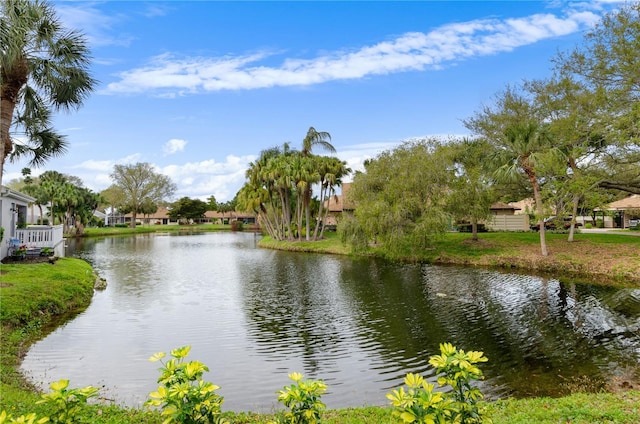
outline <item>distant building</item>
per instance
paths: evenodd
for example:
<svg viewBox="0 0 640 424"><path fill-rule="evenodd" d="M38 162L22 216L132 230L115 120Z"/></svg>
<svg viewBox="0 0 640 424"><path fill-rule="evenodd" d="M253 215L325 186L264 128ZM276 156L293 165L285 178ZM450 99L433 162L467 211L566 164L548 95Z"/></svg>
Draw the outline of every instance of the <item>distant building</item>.
<svg viewBox="0 0 640 424"><path fill-rule="evenodd" d="M341 194L337 194L330 197L325 201L324 208L328 208L329 212L326 220L325 225L337 225L343 213L353 212L354 208L346 199L346 196L352 183L342 183L341 188Z"/></svg>

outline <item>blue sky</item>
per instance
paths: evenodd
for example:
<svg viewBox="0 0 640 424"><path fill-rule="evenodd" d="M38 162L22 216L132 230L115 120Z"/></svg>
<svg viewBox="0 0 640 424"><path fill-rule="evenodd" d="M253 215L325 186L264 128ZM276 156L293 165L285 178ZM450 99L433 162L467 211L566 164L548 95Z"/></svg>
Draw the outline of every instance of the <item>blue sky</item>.
<svg viewBox="0 0 640 424"><path fill-rule="evenodd" d="M321 2L117 1L53 1L66 27L79 29L87 35L93 54L92 74L100 81L98 88L79 111L56 116L55 127L69 138L69 152L33 172L52 170L81 177L87 187L97 192L109 187L113 164L152 162L160 173L170 176L178 188L175 198L186 196L204 199L213 194L218 201L230 200L243 184L246 167L264 149L288 142L298 149L309 127L330 133L338 156L353 169L362 169L362 162L410 138L429 136L455 136L467 134L461 120L468 118L508 84L550 76L552 57L581 43L584 33L618 2L459 1ZM19 177L25 161L6 165L4 182Z"/></svg>

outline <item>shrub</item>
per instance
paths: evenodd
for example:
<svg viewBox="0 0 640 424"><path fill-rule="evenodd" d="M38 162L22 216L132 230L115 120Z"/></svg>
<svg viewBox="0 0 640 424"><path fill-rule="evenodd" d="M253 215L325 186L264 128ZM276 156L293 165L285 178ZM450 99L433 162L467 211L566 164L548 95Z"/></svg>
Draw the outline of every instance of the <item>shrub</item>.
<svg viewBox="0 0 640 424"><path fill-rule="evenodd" d="M79 417L89 398L96 397L98 393L98 389L90 386L84 388L68 389L69 384L69 380L61 380L54 382L50 385L51 392L42 395L42 399L37 402L39 404L45 404L51 407L55 412L49 415L50 422L54 423L69 424L83 422Z"/></svg>
<svg viewBox="0 0 640 424"><path fill-rule="evenodd" d="M284 419L269 424L315 424L320 423L321 415L326 406L320 399L321 395L325 393L327 388L326 384L320 380L302 380L304 376L300 373L294 373L289 374L289 378L296 383L289 386L286 386L278 392L278 401L283 403L290 410L284 414Z"/></svg>
<svg viewBox="0 0 640 424"><path fill-rule="evenodd" d="M231 230L234 231L242 231L243 229L243 222L238 220L235 220L231 221Z"/></svg>
<svg viewBox="0 0 640 424"><path fill-rule="evenodd" d="M167 417L162 424L175 423L185 423L190 424L209 423L220 424L227 423L221 417L221 406L224 400L222 396L215 393L220 387L202 380L202 376L205 371L209 371L208 367L198 361L184 362L190 351L191 346L185 346L171 351L172 359L164 363L161 359L166 355L162 352L155 354L149 360L153 362L160 361L163 365L158 382L162 384L157 391L149 394L150 399L145 402L145 406L162 407L162 415Z"/></svg>
<svg viewBox="0 0 640 424"><path fill-rule="evenodd" d="M428 383L421 375L417 374L408 373L403 381L408 388L405 392L404 386L392 391L387 397L395 408L393 415L399 418L402 422L423 424L441 422L451 422L454 411L451 400L445 398L442 393L434 392L435 385Z"/></svg>
<svg viewBox="0 0 640 424"><path fill-rule="evenodd" d="M30 413L14 418L3 410L0 414L0 424L9 423L38 424L48 423L59 424L90 423L91 421L82 418L82 412L89 398L96 397L99 389L89 386L82 388L68 389L69 384L69 380L60 380L49 385L52 391L41 396L42 399L36 402L38 404L45 404L51 412L48 417L38 418L35 413Z"/></svg>
<svg viewBox="0 0 640 424"><path fill-rule="evenodd" d="M451 422L464 424L479 423L492 423L477 402L482 399L483 395L479 389L470 385L473 380L479 380L483 378L483 374L475 364L488 361L483 352L459 350L449 343L440 344L440 355L433 355L428 362L435 368L437 374L441 374L437 380L440 387L449 386L452 391L443 393L433 392L435 386L425 381L422 376L415 374L407 374L404 381L408 387L407 391L402 387L386 395L396 410L392 413L404 423L418 423L422 424Z"/></svg>
<svg viewBox="0 0 640 424"><path fill-rule="evenodd" d="M31 413L26 415L22 415L14 419L10 414L8 414L3 410L0 414L0 424L6 424L4 423L15 424L41 424L46 423L50 420L46 417L38 419L35 413Z"/></svg>

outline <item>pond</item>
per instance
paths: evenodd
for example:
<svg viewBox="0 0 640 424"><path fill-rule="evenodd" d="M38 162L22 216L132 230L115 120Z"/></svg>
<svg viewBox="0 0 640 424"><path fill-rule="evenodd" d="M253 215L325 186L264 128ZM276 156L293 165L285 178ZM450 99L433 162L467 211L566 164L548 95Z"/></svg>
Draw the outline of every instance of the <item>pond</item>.
<svg viewBox="0 0 640 424"><path fill-rule="evenodd" d="M329 389L323 399L329 408L389 404L384 394L401 385L406 372L418 372L436 381L428 361L443 341L465 350L483 350L490 361L481 366L487 378L480 386L489 397L558 396L580 387L592 389L627 379L640 360L640 291L565 282L547 278L471 268L394 263L376 259L274 251L256 247L259 236L251 233L209 233L201 234L158 234L69 241L69 254L89 260L109 285L103 292L96 292L91 306L32 347L21 366L27 375L44 390L56 379L71 379L71 387L99 386L103 397L124 405L140 406L156 386L158 364L147 361L152 354L191 344L189 359L201 361L211 368L204 378L222 387L218 392L226 398L222 410L267 412L277 408L276 391L290 383L286 374L296 371L327 382Z"/></svg>

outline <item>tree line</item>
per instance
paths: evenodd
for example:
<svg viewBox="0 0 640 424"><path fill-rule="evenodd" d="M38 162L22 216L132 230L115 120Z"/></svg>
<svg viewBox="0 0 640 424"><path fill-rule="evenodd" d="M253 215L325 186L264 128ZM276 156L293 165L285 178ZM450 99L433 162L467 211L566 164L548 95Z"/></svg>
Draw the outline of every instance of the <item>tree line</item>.
<svg viewBox="0 0 640 424"><path fill-rule="evenodd" d="M208 197L206 202L199 199L183 197L174 202L170 201L177 188L170 178L161 174L149 163L137 163L125 165L115 165L111 177L113 184L106 189L98 193L86 188L79 177L63 174L56 171L47 171L36 177L32 177L30 168L22 169L23 178L9 182L10 187L24 192L35 198L34 205L39 208L40 224L63 224L65 233L82 234L84 226L105 224L94 216L94 212L98 210L121 215L131 214L130 226L135 228L138 215L148 216L157 212L160 206L167 207L169 218L188 221L204 218L206 211L230 212L235 210L237 201L235 198L226 202L217 202L213 195Z"/></svg>
<svg viewBox="0 0 640 424"><path fill-rule="evenodd" d="M334 153L336 148L330 143L331 135L324 131L317 131L314 127L310 127L302 142L301 150L292 149L288 143L262 151L258 159L250 164L246 174L247 181L238 193L238 209L254 212L259 217L261 226L275 240L315 240L323 236L324 226L329 211L327 206L330 198L342 181L351 171L344 162L335 157L314 155L311 150L316 146ZM312 186L319 188L319 198L312 198Z"/></svg>
<svg viewBox="0 0 640 424"><path fill-rule="evenodd" d="M357 211L342 224L345 239L356 245L378 243L393 249L429 246L447 224L448 217L471 220L474 228L487 212L487 202L497 199L510 200L531 196L535 202L533 214L539 225L541 254L547 255L543 220L552 207L575 218L579 208L592 208L603 204L614 193L640 193L640 3L635 1L604 17L574 50L558 53L551 61L552 76L547 79L526 81L507 87L463 123L471 134L468 139L406 143L365 164L365 172L355 174L351 195ZM88 71L91 58L85 37L80 32L65 30L51 5L44 1L7 0L0 3L0 113L0 184L6 159L30 158L30 166L37 166L66 150L66 140L50 124L53 111L78 109L97 84ZM322 237L328 201L350 170L336 157L312 155L314 145L334 152L330 134L310 128L299 152L286 145L265 150L246 172L247 181L236 197L239 208L257 213L267 233L279 240L309 240ZM115 184L102 195L117 209L132 212L134 227L138 213L150 214L162 200L174 195L176 188L169 178L156 173L151 164L117 165L112 175ZM31 189L35 197L51 202L51 213L71 226L73 216L83 217L78 202L95 203L78 183L72 194L73 177L61 177L52 171ZM312 197L312 187L318 187L319 198ZM188 209L202 207L193 201ZM568 240L573 240L573 224Z"/></svg>
<svg viewBox="0 0 640 424"><path fill-rule="evenodd" d="M635 2L607 16L584 37L583 43L571 51L562 52L552 59L552 76L547 79L526 81L508 86L463 123L472 134L466 139L450 140L444 143L433 140L405 144L367 163L364 172L356 175L350 191L356 213L342 223L343 238L355 246L382 243L389 252L427 247L446 229L448 216L470 219L475 222L487 215L489 202L500 199L509 201L534 198L533 215L539 226L541 255L548 256L543 219L552 213L573 217L568 240L572 242L578 210L602 206L617 194L640 193L640 40L640 3Z"/></svg>

